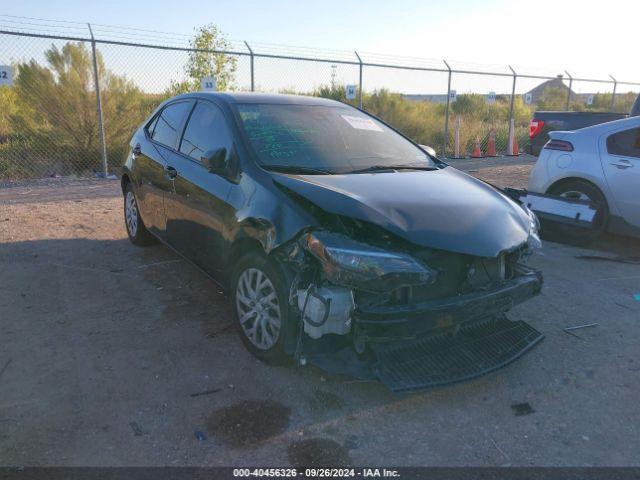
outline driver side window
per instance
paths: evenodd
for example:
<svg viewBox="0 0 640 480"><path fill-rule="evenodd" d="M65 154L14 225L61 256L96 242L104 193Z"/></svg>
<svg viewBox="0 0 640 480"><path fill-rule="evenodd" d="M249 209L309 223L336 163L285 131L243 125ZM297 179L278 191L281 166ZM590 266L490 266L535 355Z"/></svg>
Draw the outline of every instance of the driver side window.
<svg viewBox="0 0 640 480"><path fill-rule="evenodd" d="M222 148L226 148L227 152L231 152L233 143L232 135L221 110L213 104L205 101L198 101L188 121L180 146L179 151L201 163L201 157L208 152Z"/></svg>

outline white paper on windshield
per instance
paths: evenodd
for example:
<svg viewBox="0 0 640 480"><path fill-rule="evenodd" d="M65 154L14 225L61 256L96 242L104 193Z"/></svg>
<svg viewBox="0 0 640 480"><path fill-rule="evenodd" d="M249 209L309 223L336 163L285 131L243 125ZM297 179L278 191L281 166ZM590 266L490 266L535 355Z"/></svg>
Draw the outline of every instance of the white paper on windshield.
<svg viewBox="0 0 640 480"><path fill-rule="evenodd" d="M372 131L383 132L383 129L378 125L370 118L357 117L355 116L341 115L342 118L347 122L354 128L360 130L365 130Z"/></svg>

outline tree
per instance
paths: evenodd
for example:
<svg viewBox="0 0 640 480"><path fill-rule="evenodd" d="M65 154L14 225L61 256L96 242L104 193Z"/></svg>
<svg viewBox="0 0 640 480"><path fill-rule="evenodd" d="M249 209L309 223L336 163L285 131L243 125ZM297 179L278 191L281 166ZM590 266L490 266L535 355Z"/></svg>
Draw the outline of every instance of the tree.
<svg viewBox="0 0 640 480"><path fill-rule="evenodd" d="M190 41L190 46L193 50L189 52L188 60L185 69L186 80L179 82L172 82L168 92L169 96L182 93L200 90L200 82L203 77L210 76L216 78L217 90L234 90L237 65L237 58L221 52L231 50L231 45L225 35L213 24L209 24L196 29L196 36Z"/></svg>
<svg viewBox="0 0 640 480"><path fill-rule="evenodd" d="M2 107L0 110L0 142L4 139L15 133L11 125L11 117L16 114L18 110L17 105L17 98L15 92L15 90L8 86L0 86L0 104Z"/></svg>
<svg viewBox="0 0 640 480"><path fill-rule="evenodd" d="M322 85L316 88L312 93L313 96L316 96L344 102L349 102L346 98L346 85Z"/></svg>
<svg viewBox="0 0 640 480"><path fill-rule="evenodd" d="M638 92L628 92L624 94L616 95L615 106L615 111L625 113L629 113L635 101L638 96Z"/></svg>
<svg viewBox="0 0 640 480"><path fill-rule="evenodd" d="M537 110L564 110L566 103L568 93L565 89L558 87L546 87L543 92L537 103Z"/></svg>
<svg viewBox="0 0 640 480"><path fill-rule="evenodd" d="M54 45L44 53L47 64L42 66L34 60L18 65L15 86L18 107L11 120L13 130L20 133L28 143L26 152L33 157L32 162L39 162L47 168L65 173L99 169L100 163L100 145L91 53L83 43L68 42L61 49ZM132 133L147 113L142 104L142 92L127 79L115 75L106 69L101 54L97 52L97 60L102 98L104 123L109 157L120 159Z"/></svg>
<svg viewBox="0 0 640 480"><path fill-rule="evenodd" d="M487 108L486 100L484 96L479 94L473 94L462 94L458 95L456 101L451 104L451 109L454 114L465 115L476 115L483 114Z"/></svg>

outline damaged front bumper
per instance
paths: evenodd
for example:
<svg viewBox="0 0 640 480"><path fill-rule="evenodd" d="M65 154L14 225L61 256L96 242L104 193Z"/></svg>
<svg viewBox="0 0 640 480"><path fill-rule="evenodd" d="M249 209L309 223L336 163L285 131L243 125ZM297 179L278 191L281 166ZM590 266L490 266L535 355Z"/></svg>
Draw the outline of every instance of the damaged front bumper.
<svg viewBox="0 0 640 480"><path fill-rule="evenodd" d="M290 296L292 305L298 309L301 323L294 356L302 362L307 361L329 372L354 376L361 379L378 380L394 391L409 391L465 380L494 370L516 359L540 341L544 336L523 322L511 322L504 315L510 309L540 293L543 281L541 272L522 264L530 252L528 244L493 258L480 258L430 250L413 250L412 254L391 252L364 244L347 237L315 232L302 238L299 249L292 249L287 257L300 268ZM314 256L318 263L305 261ZM300 255L306 250L311 256Z"/></svg>
<svg viewBox="0 0 640 480"><path fill-rule="evenodd" d="M384 341L415 338L448 330L454 330L460 326L501 314L509 310L514 306L540 293L543 280L540 271L519 265L519 275L503 284L488 290L474 292L454 297L410 304L389 306L357 306L352 316L357 334L363 336L366 341Z"/></svg>
<svg viewBox="0 0 640 480"><path fill-rule="evenodd" d="M366 355L358 355L352 346L327 348L327 342L322 342L306 351L308 361L332 373L347 374L365 380L379 380L391 390L397 392L413 391L463 381L491 372L516 360L544 338L542 334L522 321L512 322L503 314L516 305L538 294L543 282L541 272L519 264L517 276L495 287L450 298L396 306L357 306L352 315L354 344L361 342L369 347Z"/></svg>

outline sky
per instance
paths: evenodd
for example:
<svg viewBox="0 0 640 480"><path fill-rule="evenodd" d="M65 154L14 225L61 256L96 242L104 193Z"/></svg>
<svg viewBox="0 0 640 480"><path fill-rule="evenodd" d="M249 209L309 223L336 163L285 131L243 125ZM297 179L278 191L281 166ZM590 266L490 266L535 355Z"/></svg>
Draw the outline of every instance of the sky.
<svg viewBox="0 0 640 480"><path fill-rule="evenodd" d="M437 62L444 58L459 68L487 65L504 72L509 64L522 73L554 75L568 70L573 76L607 79L610 73L619 80L640 81L640 64L635 53L638 45L638 20L640 16L640 0L577 1L571 0L496 0L476 1L466 0L430 1L406 0L334 1L275 0L262 2L254 0L181 1L139 0L96 2L84 0L22 0L18 2L2 2L0 14L94 23L151 29L165 32L191 34L195 27L211 22L217 25L230 39L298 46L430 58ZM509 90L508 84L497 84L495 90ZM595 86L584 85L586 91Z"/></svg>

